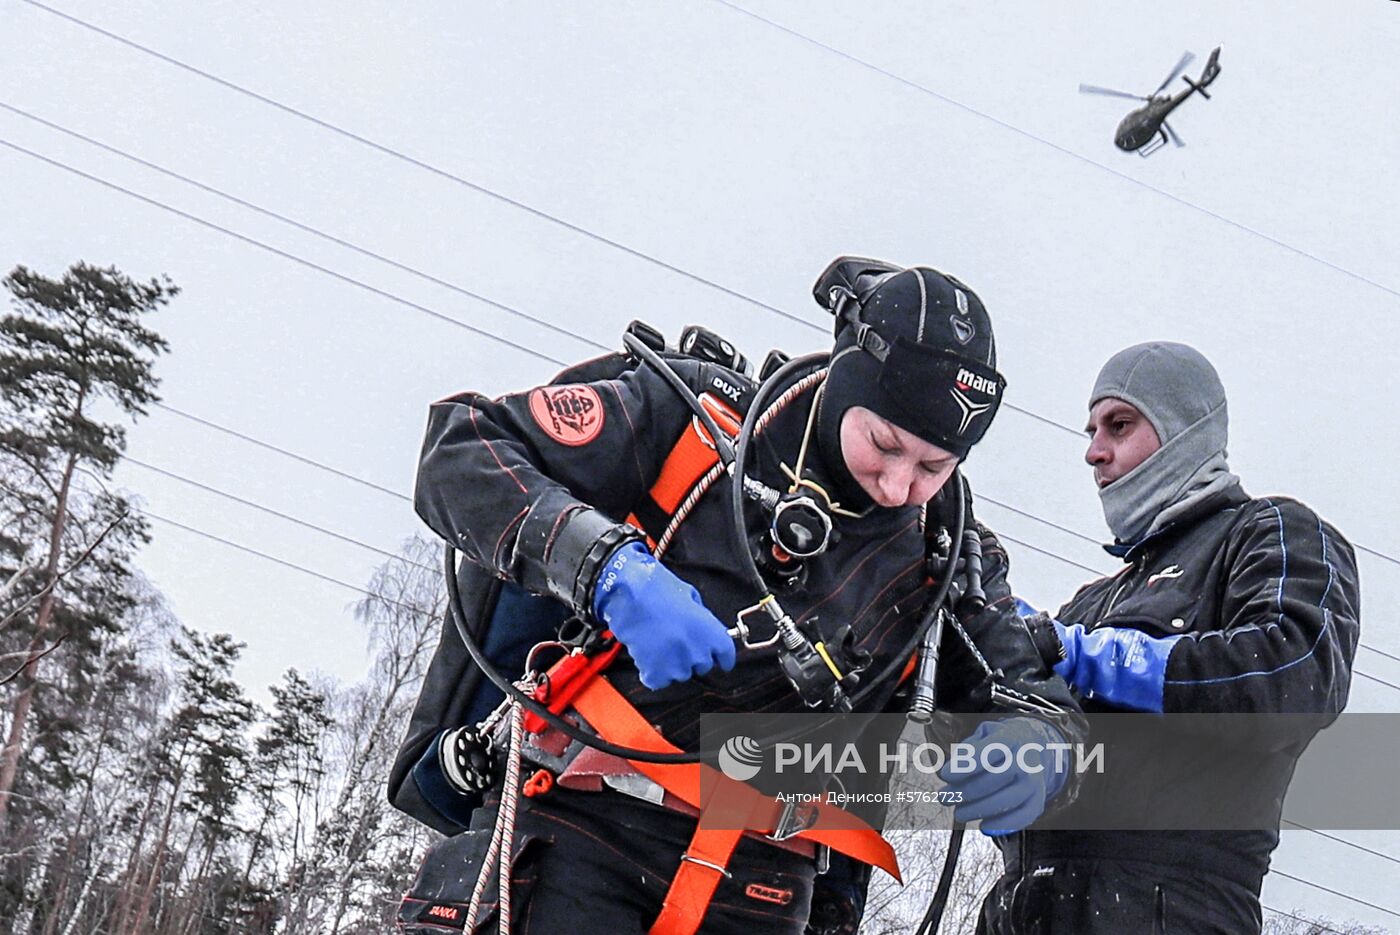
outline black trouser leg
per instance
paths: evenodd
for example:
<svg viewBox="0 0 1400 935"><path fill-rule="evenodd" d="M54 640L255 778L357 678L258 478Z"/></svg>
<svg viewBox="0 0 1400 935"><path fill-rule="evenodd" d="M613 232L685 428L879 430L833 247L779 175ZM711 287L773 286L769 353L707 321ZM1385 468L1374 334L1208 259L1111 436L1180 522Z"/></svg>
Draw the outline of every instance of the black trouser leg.
<svg viewBox="0 0 1400 935"><path fill-rule="evenodd" d="M644 935L660 912L664 897L695 827L695 820L613 793L581 793L558 789L539 799L525 801L518 811L511 877L512 915L511 935L557 935L560 931L586 935ZM720 882L700 931L717 935L753 935L756 931L802 935L809 911L815 869L812 860L747 838L740 843L728 868L730 876ZM494 800L474 814L472 830L438 845L429 856L413 894L421 901L405 908L423 916L436 896L425 882L430 870L451 884L461 904L467 902L485 854L496 812ZM476 932L497 933L497 882L491 873ZM415 931L442 931L426 926Z"/></svg>
<svg viewBox="0 0 1400 935"><path fill-rule="evenodd" d="M1194 935L1257 935L1263 923L1256 894L1240 884L1191 869L1157 864L1148 860L1056 859L1035 859L1013 867L996 882L984 902L977 932L981 935L1111 935L1127 932L1161 935L1183 933Z"/></svg>

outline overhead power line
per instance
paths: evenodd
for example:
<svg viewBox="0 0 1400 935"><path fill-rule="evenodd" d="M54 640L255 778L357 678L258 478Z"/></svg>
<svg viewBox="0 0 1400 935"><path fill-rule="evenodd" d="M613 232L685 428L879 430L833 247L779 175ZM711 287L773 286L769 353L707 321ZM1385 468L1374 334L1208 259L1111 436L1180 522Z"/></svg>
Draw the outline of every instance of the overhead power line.
<svg viewBox="0 0 1400 935"><path fill-rule="evenodd" d="M1368 644L1362 643L1358 644L1370 651L1395 661L1400 661L1400 656L1377 648Z"/></svg>
<svg viewBox="0 0 1400 935"><path fill-rule="evenodd" d="M974 499L984 501L1016 514L1036 521L1042 524L1068 534L1085 542L1101 547L1103 543L1099 539L1018 508L995 498L976 492Z"/></svg>
<svg viewBox="0 0 1400 935"><path fill-rule="evenodd" d="M402 501L412 503L412 498L406 494L368 480L346 471L289 450L162 402L155 402L154 406L179 417L193 422L331 474L393 497Z"/></svg>
<svg viewBox="0 0 1400 935"><path fill-rule="evenodd" d="M1131 184L1155 193L1171 201L1314 262L1400 299L1400 291L1250 226L1089 158L1075 151L939 92L931 88L755 12L728 0L712 0L722 6L921 93L962 110L997 126L1039 143L1073 159L1101 170Z"/></svg>
<svg viewBox="0 0 1400 935"><path fill-rule="evenodd" d="M1390 688L1400 691L1400 684L1393 683L1355 668L1353 668L1353 672L1357 675Z"/></svg>
<svg viewBox="0 0 1400 935"><path fill-rule="evenodd" d="M1289 820L1285 818L1281 823L1290 825L1301 830L1311 832L1320 836L1347 846L1378 857L1393 863L1400 864L1400 858L1391 855L1365 846L1341 837Z"/></svg>
<svg viewBox="0 0 1400 935"><path fill-rule="evenodd" d="M393 268L493 307L508 314L578 341L596 349L609 350L608 346L544 319L527 313L447 280L441 278L290 217L234 195L208 184L165 167L8 103L0 100L0 108L108 152L134 163L319 238L385 264Z"/></svg>
<svg viewBox="0 0 1400 935"><path fill-rule="evenodd" d="M1400 567L1400 559L1365 545L1353 543L1356 549L1360 550Z"/></svg>
<svg viewBox="0 0 1400 935"><path fill-rule="evenodd" d="M283 112L392 158L525 212L535 217L623 252L638 259L798 323L813 326L810 322L765 302L524 202L385 144L180 60L73 15L35 0L22 0L30 5L99 35Z"/></svg>
<svg viewBox="0 0 1400 935"><path fill-rule="evenodd" d="M1351 895L1293 875L1277 868L1271 868L1269 872L1293 881L1319 890L1360 905L1400 918L1400 912L1376 904Z"/></svg>
<svg viewBox="0 0 1400 935"><path fill-rule="evenodd" d="M436 571L435 567L411 560L400 554L389 551L360 540L231 493L148 463L128 455L124 455L122 461L228 500L322 534L342 542L359 547L396 561L401 561L427 571Z"/></svg>
<svg viewBox="0 0 1400 935"><path fill-rule="evenodd" d="M185 211L11 142L0 137L1 145L108 188L119 192L204 227L218 231L243 242L305 267L321 272L343 282L471 332L479 336L512 348L533 357L561 366L566 365L564 361L479 327L470 324L319 264Z"/></svg>
<svg viewBox="0 0 1400 935"><path fill-rule="evenodd" d="M1064 563L1089 572L1097 577L1105 577L1105 572L1049 550L1003 533L997 533L998 538L1014 543L1030 550L1058 560Z"/></svg>
<svg viewBox="0 0 1400 935"><path fill-rule="evenodd" d="M436 616L429 611L349 583L334 577L217 535L143 509L142 513L153 520L274 563L284 567L378 600L422 616Z"/></svg>

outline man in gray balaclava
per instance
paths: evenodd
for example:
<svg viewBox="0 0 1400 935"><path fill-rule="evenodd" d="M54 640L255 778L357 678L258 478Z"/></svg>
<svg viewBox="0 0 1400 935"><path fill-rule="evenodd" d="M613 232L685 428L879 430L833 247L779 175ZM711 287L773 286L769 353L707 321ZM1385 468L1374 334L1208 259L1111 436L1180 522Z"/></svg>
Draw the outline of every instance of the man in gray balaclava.
<svg viewBox="0 0 1400 935"><path fill-rule="evenodd" d="M1224 389L1213 366L1197 351L1180 343L1151 342L1124 349L1104 364L1089 398L1089 462L1115 542L1105 549L1129 563L1120 573L1083 586L1054 620L1066 653L1056 669L1082 697L1085 712L1338 714L1345 705L1359 629L1359 592L1354 552L1343 536L1302 503L1282 497L1250 498L1227 466L1227 408ZM1002 841L1007 868L985 902L979 933L1100 933L1176 931L1258 933L1262 923L1258 894L1279 834L1274 819L1269 830L1115 831L1029 831ZM1149 759L1124 784L1100 790L1149 809L1174 791L1154 786L1154 763ZM1275 783L1279 808L1293 766L1289 761L1259 784ZM1228 789L1208 763L1194 779L1207 789Z"/></svg>

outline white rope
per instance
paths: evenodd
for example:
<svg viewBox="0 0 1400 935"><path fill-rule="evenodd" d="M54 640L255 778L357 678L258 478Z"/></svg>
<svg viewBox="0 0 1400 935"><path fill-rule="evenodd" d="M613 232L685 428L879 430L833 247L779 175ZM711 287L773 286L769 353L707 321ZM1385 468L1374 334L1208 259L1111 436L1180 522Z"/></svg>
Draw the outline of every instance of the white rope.
<svg viewBox="0 0 1400 935"><path fill-rule="evenodd" d="M499 902L498 906L499 932L508 935L510 928L510 900L511 852L513 844L520 780L520 753L523 743L523 710L519 703L510 704L511 728L511 742L507 753L506 772L500 805L492 831L492 837L478 874L462 931L470 934L476 925L486 887L493 869L497 869Z"/></svg>
<svg viewBox="0 0 1400 935"><path fill-rule="evenodd" d="M521 756L524 740L524 710L520 704L513 706L511 728L511 746L508 754L506 774L500 815L497 822L505 827L502 836L502 865L498 874L499 884L499 935L508 935L511 930L511 909L510 886L518 801L520 796Z"/></svg>
<svg viewBox="0 0 1400 935"><path fill-rule="evenodd" d="M769 422L798 395L804 392L814 384L826 378L828 367L823 367L800 380L783 393L760 417L755 424L755 436L762 432Z"/></svg>

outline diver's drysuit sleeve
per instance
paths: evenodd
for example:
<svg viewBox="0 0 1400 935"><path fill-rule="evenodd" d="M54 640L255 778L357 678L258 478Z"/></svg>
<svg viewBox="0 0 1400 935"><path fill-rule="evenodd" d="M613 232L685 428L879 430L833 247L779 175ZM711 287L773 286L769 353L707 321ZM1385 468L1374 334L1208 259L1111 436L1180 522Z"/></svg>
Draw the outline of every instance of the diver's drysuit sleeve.
<svg viewBox="0 0 1400 935"><path fill-rule="evenodd" d="M556 597L579 613L590 611L592 585L598 569L619 545L640 535L625 519L658 474L669 449L691 416L687 404L651 368L641 367L607 381L545 386L491 400L472 392L450 397L431 405L415 490L415 509L429 527L473 561L534 593Z"/></svg>

